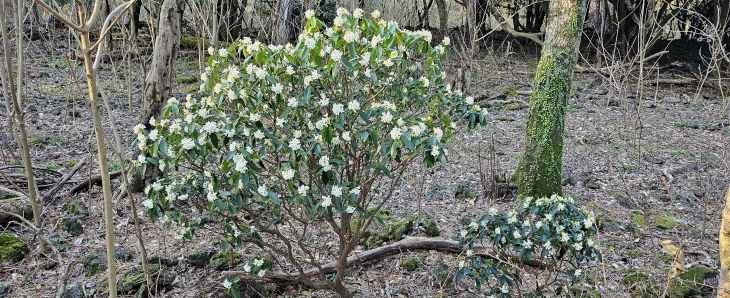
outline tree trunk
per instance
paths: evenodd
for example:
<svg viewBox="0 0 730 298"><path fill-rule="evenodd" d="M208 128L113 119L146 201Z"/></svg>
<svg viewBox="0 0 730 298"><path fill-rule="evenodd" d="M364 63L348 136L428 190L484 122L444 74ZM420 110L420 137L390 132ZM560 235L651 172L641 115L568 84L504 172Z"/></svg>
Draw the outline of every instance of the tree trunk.
<svg viewBox="0 0 730 298"><path fill-rule="evenodd" d="M446 5L445 0L436 0L437 7L439 18L439 28L441 31L445 31L449 28L447 23L448 22L447 15L447 9ZM446 33L446 36L448 36L448 33Z"/></svg>
<svg viewBox="0 0 730 298"><path fill-rule="evenodd" d="M533 91L530 101L526 135L520 161L514 177L518 186L518 198L533 197L537 198L555 194L562 195L561 177L565 111L570 94L572 80L579 53L580 40L585 12L586 0L551 0L545 41L533 83Z"/></svg>
<svg viewBox="0 0 730 298"><path fill-rule="evenodd" d="M276 29L274 39L274 43L279 45L283 45L289 42L289 39L291 31L291 19L293 7L293 0L282 0L278 3L280 4L279 8L278 17L276 23Z"/></svg>
<svg viewBox="0 0 730 298"><path fill-rule="evenodd" d="M730 187L728 190L726 197L726 204L722 212L722 220L719 237L720 256L721 266L717 295L718 298L730 298Z"/></svg>
<svg viewBox="0 0 730 298"><path fill-rule="evenodd" d="M181 8L185 1L179 0L164 0L161 8L158 28L150 70L145 79L144 86L144 97L141 114L140 123L144 124L150 131L153 127L149 125L149 120L153 117L159 118L162 109L172 93L173 66L178 52L181 35ZM131 186L134 191L138 192L142 191L146 183L155 179L160 174L157 167L148 167L144 178L138 172L132 176ZM140 153L136 148L134 157Z"/></svg>

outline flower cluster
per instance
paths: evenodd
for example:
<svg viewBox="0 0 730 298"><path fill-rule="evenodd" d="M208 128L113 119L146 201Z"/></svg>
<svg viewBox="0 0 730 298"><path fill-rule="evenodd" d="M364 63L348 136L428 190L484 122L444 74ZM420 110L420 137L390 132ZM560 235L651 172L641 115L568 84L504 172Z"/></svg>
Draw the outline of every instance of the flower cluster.
<svg viewBox="0 0 730 298"><path fill-rule="evenodd" d="M296 43L279 46L267 45L246 38L225 49L209 49L208 67L201 76L200 96L188 95L184 101L169 99L159 120L151 119L147 130L142 124L135 128L137 146L143 151L136 161L143 171L150 167L159 167L163 177L146 189L148 198L143 204L153 219L164 218L185 227L182 234L187 240L192 236L202 215L224 214L220 222L225 242L235 247L248 240L264 246L264 227L282 223L282 212L297 212L299 220L363 214L371 201L370 183L380 175L390 176L393 169L406 162L421 159L430 167L447 157L446 143L462 122L471 127L486 123L485 111L471 99L451 90L441 62L447 52L448 40L431 47L431 35L426 31L414 32L400 29L397 24L379 20L375 11L367 18L362 11L349 12L341 8L333 26L328 28L309 11L305 29ZM252 275L267 270L252 265Z"/></svg>
<svg viewBox="0 0 730 298"><path fill-rule="evenodd" d="M592 235L596 234L595 218L592 212L577 206L572 198L555 195L534 200L529 197L524 199L518 208L505 214L493 208L478 221L472 221L461 233L460 245L468 245L471 250L476 242L488 242L500 255L500 260L488 260L477 256L473 256L467 251L466 260L460 264L459 277L466 275L472 277L480 287L486 283L492 290L491 295L507 295L515 282L520 283L520 272L512 271L514 267L508 265L507 260L516 258L517 264L529 260L539 260L556 270L564 271L573 282L581 274L580 264L601 256ZM570 264L568 268L560 268L564 259ZM494 276L493 281L488 278Z"/></svg>

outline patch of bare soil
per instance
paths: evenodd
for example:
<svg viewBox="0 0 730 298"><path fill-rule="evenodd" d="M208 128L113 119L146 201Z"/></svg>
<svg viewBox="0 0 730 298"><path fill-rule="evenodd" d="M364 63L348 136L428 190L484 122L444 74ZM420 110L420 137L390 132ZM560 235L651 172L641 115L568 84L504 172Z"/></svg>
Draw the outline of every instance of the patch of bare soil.
<svg viewBox="0 0 730 298"><path fill-rule="evenodd" d="M627 96L636 85L612 86L607 78L592 74L581 74L576 77L565 123L564 192L595 212L602 224L597 241L605 262L588 264L578 283L606 297L632 297L631 292L644 291L651 297L658 295L645 287L650 282L621 283L631 269L639 269L663 292L674 258L662 252L665 239L684 251L686 267L706 266L714 270L719 267L717 241L724 192L730 180L730 135L727 112L728 99L722 99L714 89L696 90L698 86L673 86L645 87L642 98ZM508 178L516 167L525 130L527 110L516 105L497 104L490 107L490 125L459 134L449 149L450 160L430 169L415 165L405 174L394 196L384 208L392 212L391 222L419 212L417 201L421 200L421 218L433 218L439 226L441 238L453 239L469 220L478 218L491 207L509 210L514 195L509 187L493 188L492 177ZM30 246L30 253L19 263L0 265L0 297L50 297L55 295L64 266L70 266L68 278L69 293L102 297L105 271L93 272L83 265L104 242L102 195L99 185L75 194L66 193L73 185L96 172L96 162L83 167L57 196L44 202L44 232L62 253L63 264L53 264L55 256L39 256L38 241L29 230L14 224L0 230L18 236ZM62 41L36 41L28 48L27 97L24 101L34 166L66 174L81 157L96 158L94 139L84 84L80 61L66 60L68 52ZM457 256L430 250L405 253L354 266L349 277L350 288L361 297L473 297L484 296L469 279L451 283L449 272L456 271ZM190 243L173 240L173 232L141 215L145 247L169 278L169 286L160 292L162 297L223 297L220 270L206 263L213 250L218 250L214 225L204 230ZM526 100L529 88L537 50L496 42L467 73L473 95L506 95L506 99ZM111 124L116 125L123 143L121 151L131 160L132 127L137 124L142 74L139 60L133 60L131 73L119 59L101 69L100 79L112 112L104 115L108 135L112 137ZM140 256L128 198L114 202L115 225L120 275L139 266ZM288 297L311 294L316 297L332 297L331 293L251 283L243 286L247 297ZM183 57L177 60L177 92L182 95L184 87L196 85L197 58ZM472 201L454 197L459 184L469 186L477 195ZM75 218L84 230L74 236L69 233L63 218ZM701 294L709 298L717 281L711 278L700 282ZM18 163L6 147L2 148L0 167ZM74 212L66 206L78 200L88 207L88 216ZM404 261L421 253L421 265L406 271ZM110 154L110 163L115 171L122 164ZM253 246L236 251L244 255L255 254ZM143 194L135 194L134 201L140 211ZM424 229L417 227L410 235L426 236ZM503 54L507 47L522 54L510 56ZM2 108L0 122L4 126L8 116ZM127 89L127 79L131 79L131 107ZM454 67L448 72L456 75L460 72Z"/></svg>

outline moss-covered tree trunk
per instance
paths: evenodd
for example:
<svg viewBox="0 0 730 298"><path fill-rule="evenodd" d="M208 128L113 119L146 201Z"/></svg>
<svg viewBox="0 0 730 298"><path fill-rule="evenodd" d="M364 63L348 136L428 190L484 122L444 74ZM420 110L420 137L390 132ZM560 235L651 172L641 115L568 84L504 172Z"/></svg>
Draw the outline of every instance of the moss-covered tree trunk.
<svg viewBox="0 0 730 298"><path fill-rule="evenodd" d="M160 16L158 24L158 33L155 41L150 71L145 78L144 87L144 97L142 105L140 121L151 131L152 127L148 121L153 117L158 118L167 100L172 94L173 67L179 49L181 34L181 17L184 1L180 0L164 0L161 7ZM134 191L142 191L147 181L154 180L160 173L156 167L148 167L144 178L137 173L132 175L131 186ZM135 149L135 157L139 154L139 150Z"/></svg>
<svg viewBox="0 0 730 298"><path fill-rule="evenodd" d="M553 0L550 4L548 21L544 46L533 83L533 92L529 102L529 112L526 135L520 160L515 176L518 187L519 198L549 196L553 194L562 195L561 177L565 111L570 94L572 80L579 53L579 47L585 13L586 0Z"/></svg>

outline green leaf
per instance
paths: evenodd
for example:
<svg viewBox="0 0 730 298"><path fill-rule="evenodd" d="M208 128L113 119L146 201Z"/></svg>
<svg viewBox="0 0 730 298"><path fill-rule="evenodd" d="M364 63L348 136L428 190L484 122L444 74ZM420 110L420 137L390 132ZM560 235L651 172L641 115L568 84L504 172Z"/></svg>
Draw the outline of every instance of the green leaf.
<svg viewBox="0 0 730 298"><path fill-rule="evenodd" d="M330 145L334 136L334 132L332 128L328 127L325 127L321 132L321 134L324 140Z"/></svg>

